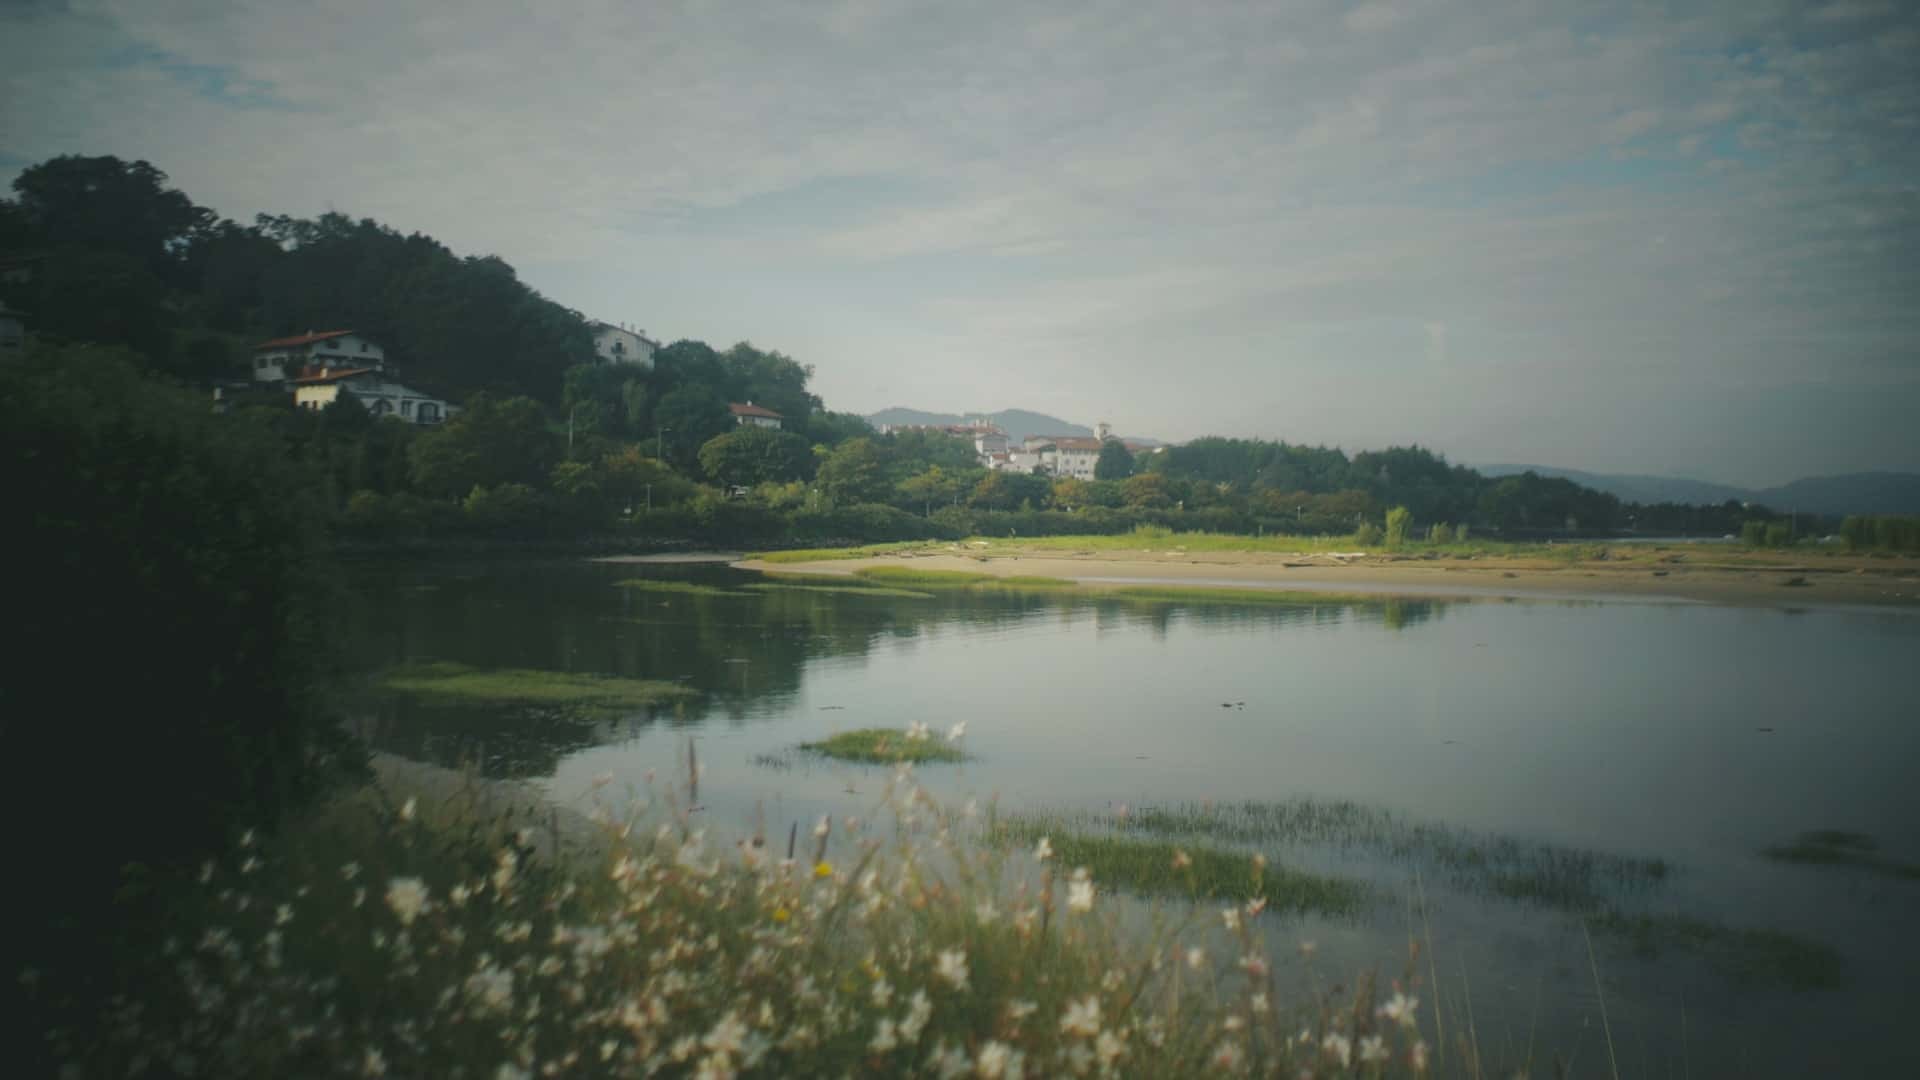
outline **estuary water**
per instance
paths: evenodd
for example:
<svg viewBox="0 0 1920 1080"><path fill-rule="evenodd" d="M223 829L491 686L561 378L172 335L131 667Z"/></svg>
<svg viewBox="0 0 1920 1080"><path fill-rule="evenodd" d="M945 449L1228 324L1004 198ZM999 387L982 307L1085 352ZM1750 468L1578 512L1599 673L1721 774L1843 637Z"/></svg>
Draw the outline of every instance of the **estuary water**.
<svg viewBox="0 0 1920 1080"><path fill-rule="evenodd" d="M352 660L364 675L423 661L672 680L696 692L680 703L601 714L370 692L357 708L362 731L382 750L539 783L558 801L578 800L606 773L617 791L684 772L690 747L701 762L700 813L716 832L876 812L890 773L795 753L798 744L852 728L965 725L966 764L921 767L919 781L955 804L971 797L1017 814L1214 814L1241 827L1222 843L1258 849L1285 866L1368 881L1374 900L1361 915L1269 915L1264 930L1288 986L1403 975L1410 936L1432 945L1418 963L1423 1009L1439 1003L1449 1042L1465 1033L1486 1060L1550 1075L1556 1058L1577 1074L1744 1076L1920 1070L1920 1045L1903 1033L1920 972L1920 711L1914 707L1920 620L1914 613L1719 607L1686 603L1399 599L1297 606L1104 599L1080 593L942 592L919 596L823 591L724 567L554 562L363 565L353 575Z"/></svg>

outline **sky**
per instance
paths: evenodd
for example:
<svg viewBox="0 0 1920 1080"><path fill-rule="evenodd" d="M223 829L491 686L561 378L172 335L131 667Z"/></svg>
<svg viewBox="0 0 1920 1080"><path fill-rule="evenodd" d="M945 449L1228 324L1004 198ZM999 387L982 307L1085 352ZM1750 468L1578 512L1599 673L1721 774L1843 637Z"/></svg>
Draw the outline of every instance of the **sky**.
<svg viewBox="0 0 1920 1080"><path fill-rule="evenodd" d="M1904 0L1638 2L1467 0L1237 3L802 3L468 0L0 0L0 180L59 153L151 160L196 201L232 218L338 211L433 235L463 254L498 253L550 299L665 340L750 341L816 366L815 388L833 409L1034 410L1169 440L1221 433L1362 448L1418 442L1466 463L1520 462L1768 485L1808 475L1920 466L1920 5Z"/></svg>

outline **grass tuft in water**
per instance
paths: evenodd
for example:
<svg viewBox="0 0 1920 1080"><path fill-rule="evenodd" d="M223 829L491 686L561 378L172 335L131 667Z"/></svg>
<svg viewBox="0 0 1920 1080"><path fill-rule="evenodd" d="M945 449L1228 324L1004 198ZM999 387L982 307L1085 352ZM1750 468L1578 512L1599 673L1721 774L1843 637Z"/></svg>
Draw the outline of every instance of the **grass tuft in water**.
<svg viewBox="0 0 1920 1080"><path fill-rule="evenodd" d="M993 834L1004 843L1026 845L1046 837L1061 867L1086 867L1094 879L1119 889L1152 896L1182 896L1198 899L1246 901L1264 897L1271 908L1283 911L1337 915L1354 914L1367 904L1368 892L1365 884L1349 879L1315 874L1277 866L1257 854L1107 833L1075 830L1063 819L1018 816L995 821Z"/></svg>
<svg viewBox="0 0 1920 1080"><path fill-rule="evenodd" d="M752 595L746 592L710 585L679 581L638 578L621 580L615 583L616 587L647 592L699 596L740 597Z"/></svg>
<svg viewBox="0 0 1920 1080"><path fill-rule="evenodd" d="M954 743L923 731L915 738L915 733L899 729L868 728L839 733L821 741L801 744L801 750L844 761L873 764L959 762L967 759L967 755Z"/></svg>
<svg viewBox="0 0 1920 1080"><path fill-rule="evenodd" d="M1651 957L1670 947L1701 955L1711 966L1739 982L1777 982L1797 991L1834 989L1844 984L1844 961L1838 952L1826 944L1779 931L1736 927L1681 914L1660 915L1628 914L1608 909L1590 917L1590 924L1596 930L1623 936L1636 950Z"/></svg>
<svg viewBox="0 0 1920 1080"><path fill-rule="evenodd" d="M671 682L530 669L482 669L451 662L427 662L394 667L378 677L377 684L385 689L422 697L456 701L597 708L620 708L649 706L696 696L693 690Z"/></svg>
<svg viewBox="0 0 1920 1080"><path fill-rule="evenodd" d="M1800 834L1792 843L1767 847L1761 854L1776 861L1808 865L1856 868L1899 879L1920 880L1920 865L1888 858L1877 853L1877 842L1867 834L1837 830L1816 830Z"/></svg>

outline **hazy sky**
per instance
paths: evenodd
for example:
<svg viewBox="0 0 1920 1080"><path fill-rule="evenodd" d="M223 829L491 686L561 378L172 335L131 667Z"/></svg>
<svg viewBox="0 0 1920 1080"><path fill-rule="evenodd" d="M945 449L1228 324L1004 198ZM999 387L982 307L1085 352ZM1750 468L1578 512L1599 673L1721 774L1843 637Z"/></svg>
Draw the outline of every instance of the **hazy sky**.
<svg viewBox="0 0 1920 1080"><path fill-rule="evenodd" d="M0 0L0 176L62 152L148 158L198 201L232 217L336 210L430 233L463 253L499 253L546 295L595 317L640 324L657 337L756 342L817 366L816 387L834 408L1033 409L1170 439L1215 432L1361 447L1418 441L1466 462L1519 461L1767 484L1815 473L1920 465L1920 3L1646 2L1113 3L647 3L630 0L324 0Z"/></svg>

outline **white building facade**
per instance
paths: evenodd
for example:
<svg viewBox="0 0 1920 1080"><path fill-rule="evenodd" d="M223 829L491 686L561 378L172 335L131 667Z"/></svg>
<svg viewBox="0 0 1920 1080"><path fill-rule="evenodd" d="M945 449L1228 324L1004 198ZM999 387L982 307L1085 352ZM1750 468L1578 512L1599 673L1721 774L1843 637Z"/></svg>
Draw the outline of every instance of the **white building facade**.
<svg viewBox="0 0 1920 1080"><path fill-rule="evenodd" d="M386 364L383 347L354 331L339 330L307 333L263 342L255 347L252 363L253 379L257 382L287 382L310 372L317 373L346 370L385 370Z"/></svg>
<svg viewBox="0 0 1920 1080"><path fill-rule="evenodd" d="M457 407L386 378L373 369L350 369L311 375L293 380L296 407L315 410L325 408L344 394L351 396L376 417L394 417L406 422L427 426L439 425L459 411Z"/></svg>
<svg viewBox="0 0 1920 1080"><path fill-rule="evenodd" d="M596 353L601 362L633 364L650 371L654 366L654 354L660 345L645 336L642 330L593 320L590 324L593 332Z"/></svg>

